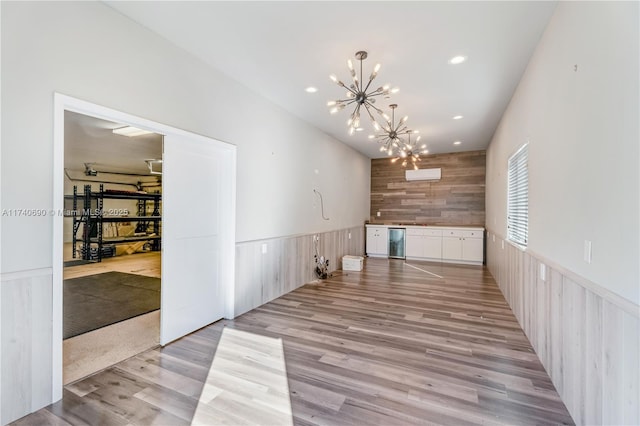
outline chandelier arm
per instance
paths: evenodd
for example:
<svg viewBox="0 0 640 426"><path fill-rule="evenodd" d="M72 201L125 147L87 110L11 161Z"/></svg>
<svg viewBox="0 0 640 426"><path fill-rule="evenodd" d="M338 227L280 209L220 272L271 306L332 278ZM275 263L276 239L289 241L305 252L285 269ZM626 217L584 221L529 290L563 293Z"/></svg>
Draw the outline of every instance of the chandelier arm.
<svg viewBox="0 0 640 426"><path fill-rule="evenodd" d="M344 85L343 87L347 89L348 91L357 96L358 92L358 91L353 90L351 87Z"/></svg>
<svg viewBox="0 0 640 426"><path fill-rule="evenodd" d="M371 113L368 107L367 108L368 103L366 102L365 101L365 106L368 114L371 120L379 125L379 123L377 123L377 121ZM368 105L375 110L376 108L372 105Z"/></svg>
<svg viewBox="0 0 640 426"><path fill-rule="evenodd" d="M344 105L345 107L355 102L355 99L345 99L343 100L337 100L334 102L339 103L344 103Z"/></svg>
<svg viewBox="0 0 640 426"><path fill-rule="evenodd" d="M366 86L363 91L366 92L370 86L375 77L371 77L368 82ZM376 91L372 92L372 93L376 93L374 92Z"/></svg>
<svg viewBox="0 0 640 426"><path fill-rule="evenodd" d="M382 116L383 115L383 111L375 106L375 105L368 100L364 100L366 101L364 102L368 108L371 108L375 110L378 114Z"/></svg>

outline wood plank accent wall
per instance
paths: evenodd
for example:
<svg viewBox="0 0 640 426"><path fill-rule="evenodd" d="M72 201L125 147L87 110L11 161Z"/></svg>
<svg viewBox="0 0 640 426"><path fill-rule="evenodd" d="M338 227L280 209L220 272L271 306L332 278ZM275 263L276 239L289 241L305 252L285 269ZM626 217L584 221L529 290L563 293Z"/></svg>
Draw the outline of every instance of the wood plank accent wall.
<svg viewBox="0 0 640 426"><path fill-rule="evenodd" d="M316 279L314 255L314 235L319 237L319 254L329 260L329 270L333 271L342 268L341 261L343 255L364 255L365 226L356 227L316 234L310 234L238 243L236 247L235 313L236 317ZM262 252L263 245L266 245L266 253Z"/></svg>
<svg viewBox="0 0 640 426"><path fill-rule="evenodd" d="M395 222L434 225L468 225L485 226L485 185L486 151L465 152L430 155L424 156L419 163L419 169L441 168L442 176L439 181L405 181L405 169L398 163L392 164L388 158L371 160L371 222L391 223ZM378 211L382 214L377 216Z"/></svg>
<svg viewBox="0 0 640 426"><path fill-rule="evenodd" d="M490 230L487 243L487 265L577 425L640 425L640 307L581 277L527 251L523 251L507 242ZM540 264L545 264L546 280L541 279Z"/></svg>

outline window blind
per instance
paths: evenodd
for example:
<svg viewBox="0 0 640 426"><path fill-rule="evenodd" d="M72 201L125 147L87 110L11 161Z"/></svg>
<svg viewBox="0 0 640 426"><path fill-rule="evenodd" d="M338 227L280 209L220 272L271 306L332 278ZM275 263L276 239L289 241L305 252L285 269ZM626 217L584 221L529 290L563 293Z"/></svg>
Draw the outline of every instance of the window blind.
<svg viewBox="0 0 640 426"><path fill-rule="evenodd" d="M525 144L513 155L508 159L508 171L507 224L508 228L507 233L507 238L515 243L523 246L527 246L528 236L528 144Z"/></svg>

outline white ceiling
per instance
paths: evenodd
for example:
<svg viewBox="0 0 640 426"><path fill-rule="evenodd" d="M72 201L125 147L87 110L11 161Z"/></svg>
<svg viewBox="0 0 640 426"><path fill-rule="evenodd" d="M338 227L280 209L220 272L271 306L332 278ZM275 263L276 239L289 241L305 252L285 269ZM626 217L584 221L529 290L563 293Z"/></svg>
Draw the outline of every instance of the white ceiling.
<svg viewBox="0 0 640 426"><path fill-rule="evenodd" d="M152 134L130 137L115 134L111 131L116 128L124 127L126 125L67 111L65 111L65 169L74 177L83 177L85 168L84 163L94 163L92 167L99 172L99 176L107 172L131 173L150 174L144 159L162 159L162 136L158 134ZM120 181L127 178L123 177L115 180Z"/></svg>
<svg viewBox="0 0 640 426"><path fill-rule="evenodd" d="M107 2L110 6L162 36L294 114L372 158L380 157L379 146L366 137L373 132L367 120L364 131L349 137L346 124L349 114L346 109L335 115L329 115L326 102L344 96L344 91L329 80L328 76L333 73L346 82L350 79L346 63L359 50L369 51L369 57L364 63L364 74L368 75L376 63L382 63L376 82L400 87L400 92L387 99L381 99L376 105L386 107L391 103L398 103L397 116L409 115L408 126L420 132L431 153L477 150L486 148L557 2L532 1L528 2L363 2L162 2ZM450 65L447 60L456 55L465 55L469 59L461 65ZM318 87L318 93L310 94L303 90L308 86ZM464 115L462 120L452 120L454 115ZM457 140L463 141L458 147L451 144Z"/></svg>

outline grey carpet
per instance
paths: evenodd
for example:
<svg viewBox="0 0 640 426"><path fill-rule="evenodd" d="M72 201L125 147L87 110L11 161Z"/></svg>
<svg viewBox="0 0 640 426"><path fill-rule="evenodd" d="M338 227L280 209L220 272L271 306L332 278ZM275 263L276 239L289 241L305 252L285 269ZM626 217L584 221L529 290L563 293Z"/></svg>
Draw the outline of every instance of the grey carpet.
<svg viewBox="0 0 640 426"><path fill-rule="evenodd" d="M161 279L119 272L108 272L72 279L64 280L63 307L63 339L69 338L156 310L160 308L160 289Z"/></svg>

